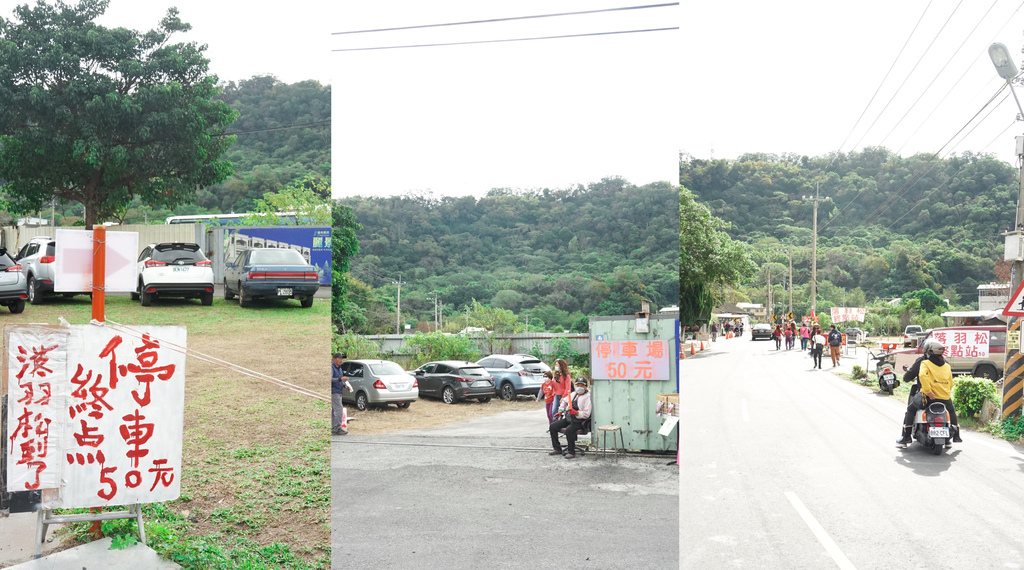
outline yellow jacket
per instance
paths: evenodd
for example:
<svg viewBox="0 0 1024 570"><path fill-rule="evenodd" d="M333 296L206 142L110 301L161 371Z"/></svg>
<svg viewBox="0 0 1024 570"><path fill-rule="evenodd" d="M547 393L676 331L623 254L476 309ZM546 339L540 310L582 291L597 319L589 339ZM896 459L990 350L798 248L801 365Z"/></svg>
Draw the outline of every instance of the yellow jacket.
<svg viewBox="0 0 1024 570"><path fill-rule="evenodd" d="M953 384L953 378L950 365L946 362L943 366L938 366L926 359L921 362L919 377L921 385L921 392L926 395L933 391L936 399L949 401Z"/></svg>

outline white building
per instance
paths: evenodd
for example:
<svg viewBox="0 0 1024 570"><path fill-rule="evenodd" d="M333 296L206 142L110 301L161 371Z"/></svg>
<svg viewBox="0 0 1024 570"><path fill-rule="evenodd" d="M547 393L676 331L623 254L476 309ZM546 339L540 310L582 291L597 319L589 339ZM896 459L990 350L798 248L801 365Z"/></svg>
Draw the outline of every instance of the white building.
<svg viewBox="0 0 1024 570"><path fill-rule="evenodd" d="M977 285L978 295L978 311L985 311L1002 310L1009 301L1011 283L989 283Z"/></svg>

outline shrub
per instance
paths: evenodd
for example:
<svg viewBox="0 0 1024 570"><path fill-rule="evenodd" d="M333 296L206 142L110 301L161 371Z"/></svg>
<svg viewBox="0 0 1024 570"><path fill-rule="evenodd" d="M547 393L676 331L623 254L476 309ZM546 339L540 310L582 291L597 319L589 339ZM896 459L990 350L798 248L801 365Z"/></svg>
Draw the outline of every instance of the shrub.
<svg viewBox="0 0 1024 570"><path fill-rule="evenodd" d="M986 399L990 400L997 404L1001 402L995 383L985 378L981 378L965 376L955 378L952 396L952 402L959 415L971 417L980 412L983 404Z"/></svg>
<svg viewBox="0 0 1024 570"><path fill-rule="evenodd" d="M473 340L464 335L456 334L435 333L419 333L407 338L404 353L415 355L424 362L439 360L457 360L474 361L480 357L476 344Z"/></svg>
<svg viewBox="0 0 1024 570"><path fill-rule="evenodd" d="M858 380L862 379L867 378L867 372L864 368L859 365L854 365L852 369L852 374L853 378Z"/></svg>
<svg viewBox="0 0 1024 570"><path fill-rule="evenodd" d="M349 332L341 335L335 333L332 337L332 352L339 352L346 353L349 359L377 359L382 358L381 347L374 342L356 334Z"/></svg>
<svg viewBox="0 0 1024 570"><path fill-rule="evenodd" d="M1005 418L1001 420L1001 428L1002 436L1006 439L1013 441L1019 440L1024 434L1024 419L1020 415L1015 417Z"/></svg>

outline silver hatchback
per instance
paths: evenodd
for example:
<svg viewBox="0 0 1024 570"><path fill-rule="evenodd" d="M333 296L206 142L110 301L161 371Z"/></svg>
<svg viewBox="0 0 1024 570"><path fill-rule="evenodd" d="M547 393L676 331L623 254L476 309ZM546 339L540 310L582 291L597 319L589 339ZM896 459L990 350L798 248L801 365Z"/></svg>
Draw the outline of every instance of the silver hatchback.
<svg viewBox="0 0 1024 570"><path fill-rule="evenodd" d="M344 375L348 376L352 391L343 393L342 398L343 402L353 404L357 410L364 411L371 405L379 405L396 404L400 409L408 408L412 402L418 399L418 386L416 378L410 375L397 363L385 360L350 360L342 363L341 367Z"/></svg>

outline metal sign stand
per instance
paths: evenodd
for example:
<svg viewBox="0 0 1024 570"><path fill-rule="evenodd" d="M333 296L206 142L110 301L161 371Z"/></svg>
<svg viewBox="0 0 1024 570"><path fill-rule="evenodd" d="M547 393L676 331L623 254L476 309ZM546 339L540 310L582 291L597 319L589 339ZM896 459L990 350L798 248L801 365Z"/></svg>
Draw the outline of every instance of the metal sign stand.
<svg viewBox="0 0 1024 570"><path fill-rule="evenodd" d="M96 522L104 520L136 519L140 542L146 544L146 539L140 503L129 505L128 511L111 511L96 513L65 515L53 515L52 509L41 509L37 511L37 526L34 557L39 559L49 524L62 524L78 522Z"/></svg>

